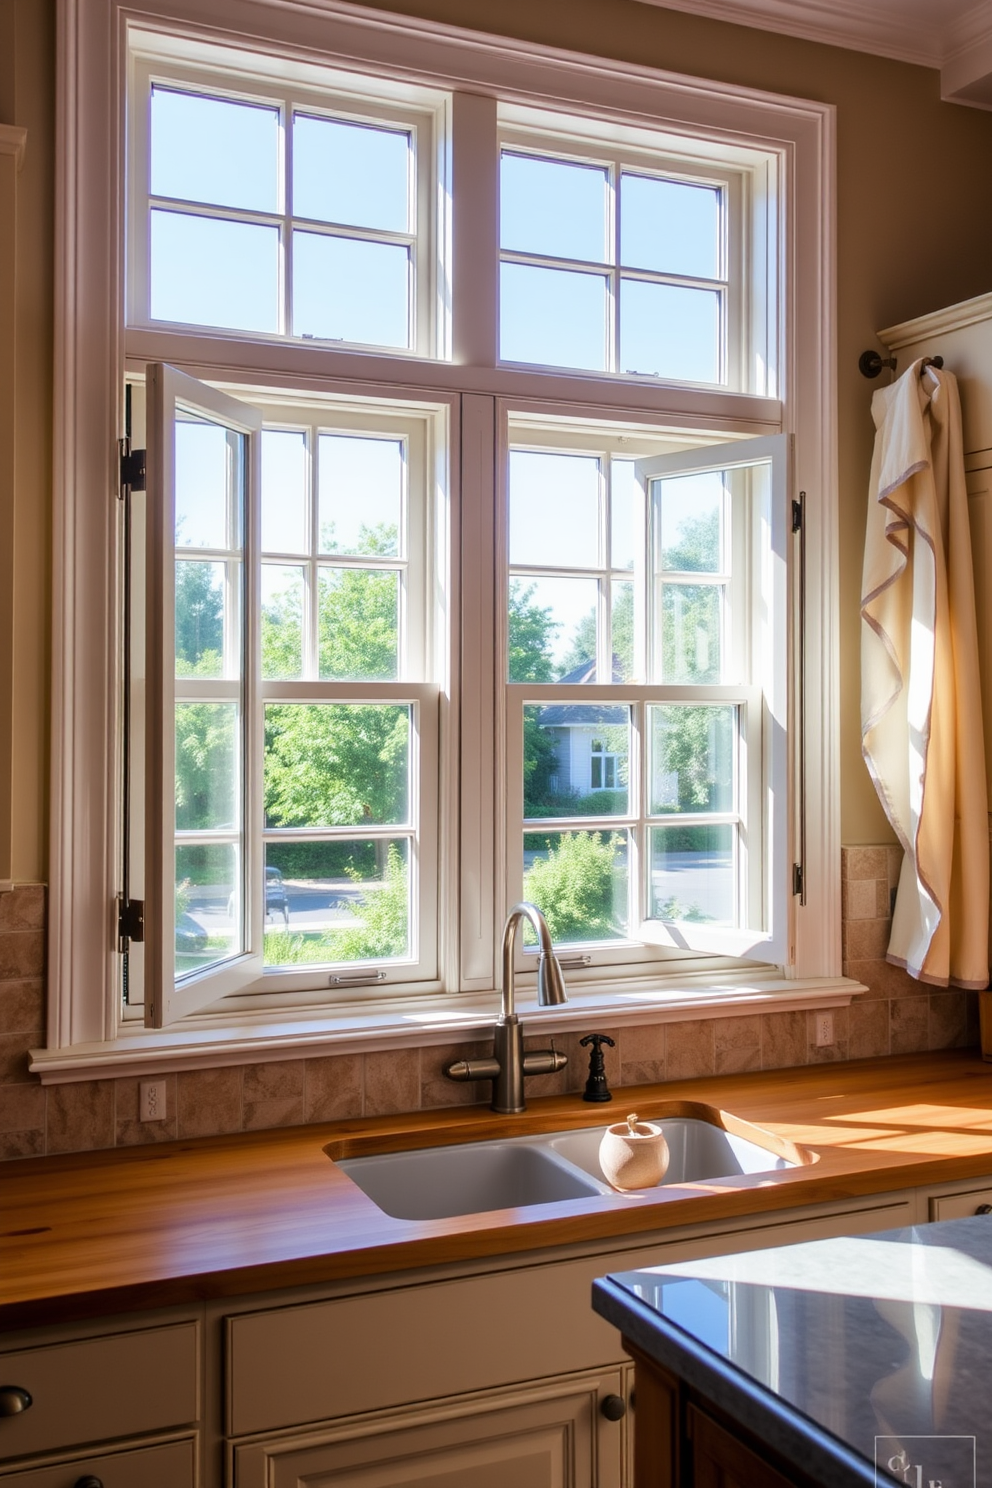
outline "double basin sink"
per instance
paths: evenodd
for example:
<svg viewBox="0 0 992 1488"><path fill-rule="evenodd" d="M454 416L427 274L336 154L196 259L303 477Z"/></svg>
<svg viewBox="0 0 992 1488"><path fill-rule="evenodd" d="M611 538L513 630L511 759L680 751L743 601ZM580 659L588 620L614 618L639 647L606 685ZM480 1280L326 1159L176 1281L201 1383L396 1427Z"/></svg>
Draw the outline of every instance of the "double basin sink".
<svg viewBox="0 0 992 1488"><path fill-rule="evenodd" d="M618 1194L602 1176L598 1153L606 1122L596 1126L337 1159L337 1165L386 1215L405 1220L429 1220L597 1197L623 1202L629 1196ZM659 1187L769 1172L804 1165L814 1159L809 1152L704 1104L680 1102L678 1114L647 1116L661 1126L670 1150L670 1165Z"/></svg>

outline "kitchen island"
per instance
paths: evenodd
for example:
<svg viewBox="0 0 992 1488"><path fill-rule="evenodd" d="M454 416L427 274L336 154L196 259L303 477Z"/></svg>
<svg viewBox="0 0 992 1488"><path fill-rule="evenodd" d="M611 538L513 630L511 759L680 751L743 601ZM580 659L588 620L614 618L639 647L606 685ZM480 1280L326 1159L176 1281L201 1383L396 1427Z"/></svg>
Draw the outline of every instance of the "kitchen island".
<svg viewBox="0 0 992 1488"><path fill-rule="evenodd" d="M831 1488L899 1482L918 1488L989 1488L992 1483L992 1216L984 1216L616 1273L594 1284L594 1310L618 1327L636 1366L636 1488L720 1484L767 1488L790 1484Z"/></svg>

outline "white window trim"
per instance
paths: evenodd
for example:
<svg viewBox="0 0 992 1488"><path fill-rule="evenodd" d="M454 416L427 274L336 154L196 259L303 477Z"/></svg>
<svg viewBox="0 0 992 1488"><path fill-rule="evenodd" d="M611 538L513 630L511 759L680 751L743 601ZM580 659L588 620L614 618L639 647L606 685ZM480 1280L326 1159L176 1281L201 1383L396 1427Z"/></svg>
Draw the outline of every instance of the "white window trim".
<svg viewBox="0 0 992 1488"><path fill-rule="evenodd" d="M265 1038L234 1027L189 1028L165 1045L160 1033L119 1038L115 907L107 890L117 876L119 681L116 456L126 355L122 208L125 167L118 129L130 10L124 0L60 0L58 41L52 822L48 1047L31 1066L49 1079L83 1078L159 1059L176 1069L178 1057L216 1061L285 1056L286 1050L335 1038L428 1043L432 1028L471 1032L490 1021L496 954L491 912L502 855L492 837L503 787L494 781L495 804L477 791L462 803L462 875L479 885L476 903L461 902L461 991L483 993L487 1016L472 1017L467 1003L388 1014L362 1013L362 1029L273 1022ZM778 398L708 392L706 414L692 389L668 389L660 420L657 388L588 378L589 403L656 424L707 430L725 438L786 430L797 437L796 487L809 493L806 641L807 907L796 912L795 982L739 985L735 975L721 981L753 1002L805 1006L824 996L841 1006L858 986L840 979L838 564L836 468L834 107L718 84L320 0L286 10L273 0L258 0L255 22L268 12L273 36L305 59L332 54L344 65L453 89L464 140L492 130L497 99L550 106L735 143L748 136L776 159L788 189L788 213L767 221L790 279L786 306L767 301L753 308L787 373ZM493 540L471 499L477 474L492 466L492 399L574 401L576 378L496 367L495 320L481 305L455 302L453 363L403 360L402 383L423 397L462 394L463 541L476 552L480 575L495 574ZM451 171L461 207L452 242L456 295L467 287L458 265L469 260L496 282L498 254L494 184L456 149ZM276 380L344 378L394 386L399 376L395 357L296 349L282 365L267 345L231 357L232 382L263 371ZM692 989L637 992L634 1020L704 1015L708 1000L715 1016L744 1005L721 989ZM462 702L461 741L486 780L494 739L494 698L466 688ZM205 358L197 337L165 330L142 334L142 356L195 369ZM140 11L141 25L179 26L195 36L212 18L204 0L176 0ZM482 579L462 609L467 628L492 622L491 580ZM620 987L599 1009L624 1022L631 1007ZM209 349L212 366L224 355L219 337ZM243 44L264 51L255 34Z"/></svg>

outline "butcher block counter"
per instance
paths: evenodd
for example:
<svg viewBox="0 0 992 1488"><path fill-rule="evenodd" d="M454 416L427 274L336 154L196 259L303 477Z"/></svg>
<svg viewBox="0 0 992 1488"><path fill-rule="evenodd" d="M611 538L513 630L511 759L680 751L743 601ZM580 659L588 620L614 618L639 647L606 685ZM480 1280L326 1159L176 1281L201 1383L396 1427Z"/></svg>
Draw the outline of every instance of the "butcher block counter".
<svg viewBox="0 0 992 1488"><path fill-rule="evenodd" d="M4 1167L0 1244L0 1322L11 1329L393 1273L533 1253L552 1248L633 1236L656 1236L691 1226L757 1215L786 1217L794 1209L987 1178L992 1174L992 1066L966 1050L672 1083L617 1091L611 1105L587 1105L577 1095L536 1099L522 1116L498 1117L486 1108L473 1107L10 1163ZM693 1111L702 1102L771 1134L773 1150L797 1153L800 1165L776 1172L663 1187L616 1202L598 1197L431 1221L403 1221L384 1215L331 1159L614 1122L635 1109L643 1119Z"/></svg>

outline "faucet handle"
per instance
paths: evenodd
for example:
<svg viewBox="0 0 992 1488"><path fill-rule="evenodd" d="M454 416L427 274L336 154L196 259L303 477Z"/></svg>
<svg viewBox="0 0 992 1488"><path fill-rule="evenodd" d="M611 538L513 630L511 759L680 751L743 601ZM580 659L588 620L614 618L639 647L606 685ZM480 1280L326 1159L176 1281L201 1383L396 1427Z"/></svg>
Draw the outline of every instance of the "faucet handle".
<svg viewBox="0 0 992 1488"><path fill-rule="evenodd" d="M582 1098L586 1101L602 1103L613 1099L608 1087L605 1070L605 1058L601 1047L604 1043L611 1047L615 1047L615 1041L607 1035L593 1033L579 1040L581 1046L591 1046L589 1065L589 1075Z"/></svg>

